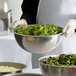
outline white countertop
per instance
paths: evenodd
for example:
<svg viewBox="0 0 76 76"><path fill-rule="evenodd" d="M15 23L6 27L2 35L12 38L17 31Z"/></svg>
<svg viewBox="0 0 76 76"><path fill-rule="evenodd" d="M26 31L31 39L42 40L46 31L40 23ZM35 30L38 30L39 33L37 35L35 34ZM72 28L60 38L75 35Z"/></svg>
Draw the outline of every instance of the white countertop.
<svg viewBox="0 0 76 76"><path fill-rule="evenodd" d="M27 69L29 70L26 69L22 72L24 73L31 73L42 74L40 70L40 68L36 68L38 69Z"/></svg>
<svg viewBox="0 0 76 76"><path fill-rule="evenodd" d="M10 33L12 34L1 36L0 35L0 39L15 39L13 33Z"/></svg>
<svg viewBox="0 0 76 76"><path fill-rule="evenodd" d="M21 63L26 65L28 69L32 69L31 57L31 53L28 52L23 50L17 43L13 34L8 34L10 35L1 36L0 34L0 62L14 62Z"/></svg>

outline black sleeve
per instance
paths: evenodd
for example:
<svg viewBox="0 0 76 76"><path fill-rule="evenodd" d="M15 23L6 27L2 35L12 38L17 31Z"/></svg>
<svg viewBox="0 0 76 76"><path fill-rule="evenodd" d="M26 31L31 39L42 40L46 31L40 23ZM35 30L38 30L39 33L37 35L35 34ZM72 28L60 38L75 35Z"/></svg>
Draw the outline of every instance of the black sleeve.
<svg viewBox="0 0 76 76"><path fill-rule="evenodd" d="M23 13L21 17L21 19L26 19L29 25L30 24L35 24L36 22L37 9L38 9L39 0L23 0L22 6L20 7L22 7L22 11Z"/></svg>

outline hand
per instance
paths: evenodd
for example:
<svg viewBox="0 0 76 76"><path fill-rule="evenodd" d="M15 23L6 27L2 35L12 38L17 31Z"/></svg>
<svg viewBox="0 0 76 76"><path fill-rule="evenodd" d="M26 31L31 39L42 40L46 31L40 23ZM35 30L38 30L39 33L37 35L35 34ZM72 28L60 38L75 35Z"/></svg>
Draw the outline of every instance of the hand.
<svg viewBox="0 0 76 76"><path fill-rule="evenodd" d="M19 25L27 25L27 21L25 19L21 19L21 20L16 21L12 23L9 27L10 31L11 30L15 28Z"/></svg>
<svg viewBox="0 0 76 76"><path fill-rule="evenodd" d="M65 37L69 37L73 35L75 31L76 27L76 20L74 19L69 20L66 24L65 24L63 29L63 33Z"/></svg>

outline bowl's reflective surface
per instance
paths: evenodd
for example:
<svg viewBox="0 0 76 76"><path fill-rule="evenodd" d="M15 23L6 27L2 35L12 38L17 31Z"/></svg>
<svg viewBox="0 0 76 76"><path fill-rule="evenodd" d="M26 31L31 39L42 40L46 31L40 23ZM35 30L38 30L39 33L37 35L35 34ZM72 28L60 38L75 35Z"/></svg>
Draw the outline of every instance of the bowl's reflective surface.
<svg viewBox="0 0 76 76"><path fill-rule="evenodd" d="M19 74L13 74L3 75L6 76L43 76L40 74L35 74L31 73L33 74L29 73L23 73Z"/></svg>
<svg viewBox="0 0 76 76"><path fill-rule="evenodd" d="M33 36L21 35L14 32L14 35L17 42L20 46L20 47L29 52L34 53L43 53L48 52L57 47L60 42L61 42L62 38L62 37L61 33L56 35L46 36Z"/></svg>
<svg viewBox="0 0 76 76"><path fill-rule="evenodd" d="M18 73L22 73L22 72L26 67L24 64L12 62L0 62L0 66L5 66L17 68L20 70L14 71L4 72L0 72L0 76L2 76L8 74Z"/></svg>
<svg viewBox="0 0 76 76"><path fill-rule="evenodd" d="M42 63L41 60L44 60L48 58L48 56L44 56L46 57L43 57L39 59L40 68L44 76L76 76L76 67L64 66L53 66L46 64Z"/></svg>

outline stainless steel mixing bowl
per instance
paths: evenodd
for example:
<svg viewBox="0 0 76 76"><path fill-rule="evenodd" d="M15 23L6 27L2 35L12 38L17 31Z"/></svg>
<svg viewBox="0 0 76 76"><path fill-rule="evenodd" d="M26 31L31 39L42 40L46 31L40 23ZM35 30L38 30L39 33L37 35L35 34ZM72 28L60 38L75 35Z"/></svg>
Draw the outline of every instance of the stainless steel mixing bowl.
<svg viewBox="0 0 76 76"><path fill-rule="evenodd" d="M44 56L46 57L41 57L39 60L40 68L44 76L76 76L76 67L68 66L54 66L47 64L41 62L41 60L49 59L47 58L50 56ZM59 55L55 56L56 57Z"/></svg>
<svg viewBox="0 0 76 76"><path fill-rule="evenodd" d="M0 62L0 66L5 66L17 68L20 70L14 71L4 72L0 72L0 76L2 76L8 74L18 73L22 73L22 72L26 67L24 64L12 62Z"/></svg>
<svg viewBox="0 0 76 76"><path fill-rule="evenodd" d="M3 75L6 76L43 76L41 74L37 74L31 73L21 73L17 74L13 74Z"/></svg>
<svg viewBox="0 0 76 76"><path fill-rule="evenodd" d="M61 33L59 34L48 36L33 36L25 35L21 35L17 33L14 32L14 35L17 42L20 46L20 47L29 52L34 53L44 53L48 52L52 50L58 46L62 39L62 34Z"/></svg>

